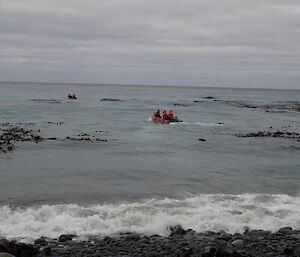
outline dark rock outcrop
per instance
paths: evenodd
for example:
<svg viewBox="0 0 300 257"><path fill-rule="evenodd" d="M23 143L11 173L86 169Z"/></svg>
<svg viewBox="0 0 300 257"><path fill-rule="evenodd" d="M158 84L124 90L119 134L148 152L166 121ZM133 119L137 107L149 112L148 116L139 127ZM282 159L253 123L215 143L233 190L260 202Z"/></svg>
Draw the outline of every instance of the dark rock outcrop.
<svg viewBox="0 0 300 257"><path fill-rule="evenodd" d="M290 111L296 112L300 112L300 103L296 101L285 101L269 104L264 104L254 103L242 101L234 101L236 100L231 101L219 100L220 103L237 107L242 108L256 109L268 112L277 112L281 113L286 112L292 112Z"/></svg>
<svg viewBox="0 0 300 257"><path fill-rule="evenodd" d="M31 142L38 143L44 140L43 138L34 131L30 130L17 126L8 125L6 129L2 129L2 133L0 136L0 150L5 153L8 152L13 151L15 148L15 143L20 141L25 142Z"/></svg>
<svg viewBox="0 0 300 257"><path fill-rule="evenodd" d="M241 134L236 134L237 137L266 137L283 138L296 139L300 139L300 134L295 132L275 131L277 132L265 131L261 131L257 132L253 132L244 134L240 133Z"/></svg>
<svg viewBox="0 0 300 257"><path fill-rule="evenodd" d="M62 235L58 238L58 242L62 242L71 241L73 239L74 235Z"/></svg>
<svg viewBox="0 0 300 257"><path fill-rule="evenodd" d="M11 254L16 257L36 257L38 254L38 249L31 245L17 242L13 241L9 241L5 240L1 239L3 240L0 240L0 252L2 252Z"/></svg>
<svg viewBox="0 0 300 257"><path fill-rule="evenodd" d="M105 101L114 102L123 101L121 99L113 98L102 98L101 101Z"/></svg>

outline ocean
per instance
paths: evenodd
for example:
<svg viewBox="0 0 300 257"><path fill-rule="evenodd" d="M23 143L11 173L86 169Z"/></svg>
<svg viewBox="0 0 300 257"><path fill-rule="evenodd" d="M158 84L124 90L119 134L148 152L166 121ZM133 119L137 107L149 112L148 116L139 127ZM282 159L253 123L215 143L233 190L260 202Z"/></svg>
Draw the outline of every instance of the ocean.
<svg viewBox="0 0 300 257"><path fill-rule="evenodd" d="M286 225L300 230L300 140L293 138L263 137L238 137L237 135L267 131L274 132L279 131L300 133L300 90L241 89L219 88L118 85L103 85L27 83L14 83L0 82L0 133L9 126L16 126L34 131L47 140L37 143L24 141L16 142L14 150L0 153L0 237L34 239L42 236L53 237L68 233L84 236L91 235L102 236L128 232L167 235L169 226L180 224L186 229L190 228L199 231L213 231L242 232L245 228L270 230L274 231ZM151 122L151 114L159 107L161 111L172 109L183 122L165 125ZM78 100L66 99L67 93L76 93Z"/></svg>

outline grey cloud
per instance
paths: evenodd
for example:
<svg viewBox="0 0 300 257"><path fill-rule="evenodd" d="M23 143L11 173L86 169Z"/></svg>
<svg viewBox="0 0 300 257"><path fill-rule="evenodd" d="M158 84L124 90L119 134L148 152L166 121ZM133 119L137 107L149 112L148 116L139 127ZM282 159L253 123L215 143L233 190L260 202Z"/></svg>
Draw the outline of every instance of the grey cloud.
<svg viewBox="0 0 300 257"><path fill-rule="evenodd" d="M0 80L28 80L33 81L42 80L46 81L116 83L168 84L214 86L259 86L300 88L300 31L300 5L293 1L265 0L242 1L232 0L225 1L207 0L163 0L157 1L135 0L112 0L108 1L96 0L84 1L72 0L0 0Z"/></svg>

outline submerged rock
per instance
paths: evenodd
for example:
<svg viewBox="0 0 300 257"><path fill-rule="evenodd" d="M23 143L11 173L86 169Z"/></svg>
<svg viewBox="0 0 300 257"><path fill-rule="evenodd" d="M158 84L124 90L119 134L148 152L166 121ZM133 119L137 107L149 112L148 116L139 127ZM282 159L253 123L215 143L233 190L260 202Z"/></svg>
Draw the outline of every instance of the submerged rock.
<svg viewBox="0 0 300 257"><path fill-rule="evenodd" d="M205 99L209 99L211 100L214 99L218 99L216 97L212 96L206 96L201 98Z"/></svg>
<svg viewBox="0 0 300 257"><path fill-rule="evenodd" d="M223 104L229 105L242 108L256 109L261 110L267 112L275 112L280 113L293 111L296 112L300 112L300 102L294 101L286 101L269 104L264 104L247 102L243 101L238 101L232 100L234 101L228 101L220 100L219 102Z"/></svg>
<svg viewBox="0 0 300 257"><path fill-rule="evenodd" d="M53 122L49 121L46 123L53 125L61 125L65 123L61 121L62 122Z"/></svg>
<svg viewBox="0 0 300 257"><path fill-rule="evenodd" d="M175 106L187 107L191 105L184 103L183 103L173 103L174 107Z"/></svg>
<svg viewBox="0 0 300 257"><path fill-rule="evenodd" d="M108 101L113 102L122 101L122 100L115 98L102 98L101 101Z"/></svg>
<svg viewBox="0 0 300 257"><path fill-rule="evenodd" d="M2 133L0 136L0 143L1 147L0 150L5 153L11 151L15 150L15 142L20 142L18 141L25 142L33 142L38 143L44 140L41 136L36 133L35 131L26 129L18 126L14 126L10 124L9 126L8 124L8 128L2 129Z"/></svg>
<svg viewBox="0 0 300 257"><path fill-rule="evenodd" d="M243 134L244 133L234 134L238 137L268 137L283 138L296 139L300 139L300 134L295 132L288 132L278 131L274 132L268 131L260 131L258 132L254 132Z"/></svg>

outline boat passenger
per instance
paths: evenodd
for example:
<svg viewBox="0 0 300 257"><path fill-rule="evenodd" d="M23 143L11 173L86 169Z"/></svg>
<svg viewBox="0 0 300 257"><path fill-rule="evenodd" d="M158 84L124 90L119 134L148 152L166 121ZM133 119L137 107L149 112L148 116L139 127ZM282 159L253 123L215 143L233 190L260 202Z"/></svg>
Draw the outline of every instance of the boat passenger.
<svg viewBox="0 0 300 257"><path fill-rule="evenodd" d="M154 111L154 116L158 118L162 118L161 117L159 108L155 113Z"/></svg>
<svg viewBox="0 0 300 257"><path fill-rule="evenodd" d="M168 115L172 120L174 118L174 114L172 110L170 110L168 114Z"/></svg>
<svg viewBox="0 0 300 257"><path fill-rule="evenodd" d="M170 120L170 118L167 114L165 110L164 109L162 116L163 120Z"/></svg>

